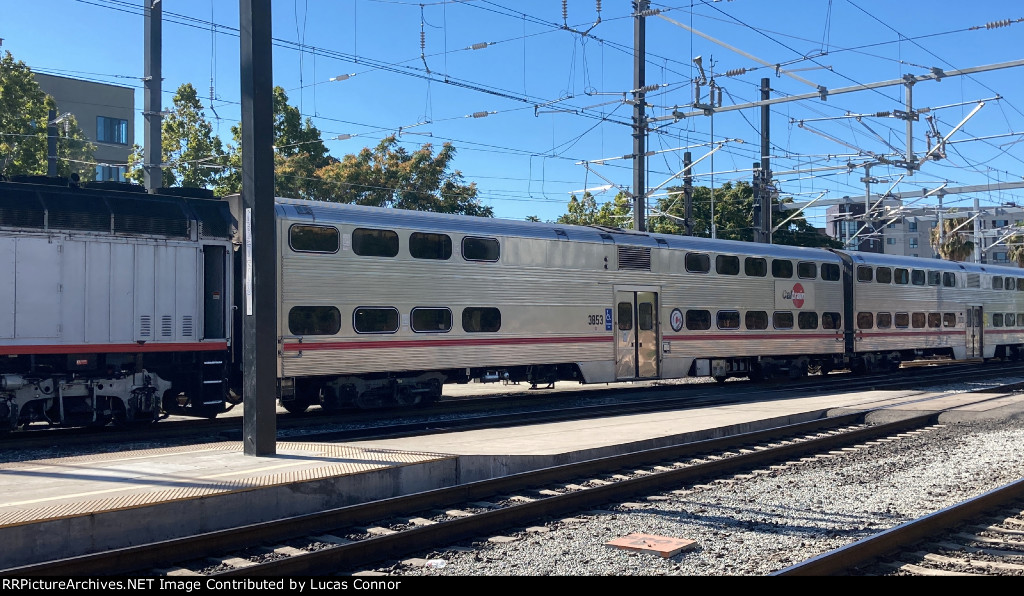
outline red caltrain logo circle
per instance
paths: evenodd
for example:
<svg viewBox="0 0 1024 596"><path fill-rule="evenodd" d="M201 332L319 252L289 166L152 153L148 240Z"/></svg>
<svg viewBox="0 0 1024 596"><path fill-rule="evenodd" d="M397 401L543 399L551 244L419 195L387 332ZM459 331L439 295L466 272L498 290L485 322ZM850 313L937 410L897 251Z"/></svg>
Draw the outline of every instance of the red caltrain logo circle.
<svg viewBox="0 0 1024 596"><path fill-rule="evenodd" d="M793 303L795 308L800 308L803 306L805 297L805 292L802 284L798 283L793 286L792 295Z"/></svg>

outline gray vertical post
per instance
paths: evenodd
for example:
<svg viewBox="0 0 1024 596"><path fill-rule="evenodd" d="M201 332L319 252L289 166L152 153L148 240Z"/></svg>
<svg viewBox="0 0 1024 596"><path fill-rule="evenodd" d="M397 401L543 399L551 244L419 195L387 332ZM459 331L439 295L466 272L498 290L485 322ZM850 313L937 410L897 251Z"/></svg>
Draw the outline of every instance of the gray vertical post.
<svg viewBox="0 0 1024 596"><path fill-rule="evenodd" d="M144 123L144 154L143 159L144 185L148 192L153 193L162 186L162 174L161 170L162 154L161 116L162 62L161 50L162 44L162 0L144 0L148 7L145 11L144 26Z"/></svg>
<svg viewBox="0 0 1024 596"><path fill-rule="evenodd" d="M56 124L57 110L48 110L47 133L47 165L48 163L47 176L52 178L57 176L58 172L57 163L57 142L58 130Z"/></svg>
<svg viewBox="0 0 1024 596"><path fill-rule="evenodd" d="M771 244L772 240L771 234L772 224L772 202L773 194L772 175L770 167L770 104L763 103L761 107L761 226L760 230L761 236L759 242ZM770 99L770 78L761 78L761 101L766 102Z"/></svg>
<svg viewBox="0 0 1024 596"><path fill-rule="evenodd" d="M274 209L274 188L271 0L240 0L240 67L242 110L241 136L244 269L243 324L243 420L244 454L257 456L274 455L276 451L276 417L277 369L276 245Z"/></svg>
<svg viewBox="0 0 1024 596"><path fill-rule="evenodd" d="M764 198L765 192L763 186L764 184L762 174L761 161L752 163L752 181L753 203L752 215L753 241L759 243L765 242L762 223L764 207Z"/></svg>
<svg viewBox="0 0 1024 596"><path fill-rule="evenodd" d="M633 166L634 230L639 231L646 231L646 185L645 181L646 155L645 79L645 12L649 7L649 0L634 0L634 72L633 149Z"/></svg>
<svg viewBox="0 0 1024 596"><path fill-rule="evenodd" d="M686 172L683 178L684 186L683 185L684 195L684 225L686 229L686 235L693 236L693 216L692 209L693 187L693 178L691 170L692 162L692 157L690 152L684 152L684 167Z"/></svg>

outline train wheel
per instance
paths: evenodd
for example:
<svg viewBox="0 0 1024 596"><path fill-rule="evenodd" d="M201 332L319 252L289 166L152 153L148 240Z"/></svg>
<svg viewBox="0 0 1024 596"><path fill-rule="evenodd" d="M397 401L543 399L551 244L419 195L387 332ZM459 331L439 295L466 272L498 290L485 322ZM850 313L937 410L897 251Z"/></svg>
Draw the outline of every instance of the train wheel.
<svg viewBox="0 0 1024 596"><path fill-rule="evenodd" d="M719 384L723 384L727 381L727 376L722 375L718 375L713 377L715 381Z"/></svg>
<svg viewBox="0 0 1024 596"><path fill-rule="evenodd" d="M307 399L301 398L297 398L297 399L281 402L281 406L288 412L292 414L300 414L306 411L310 405L311 405Z"/></svg>

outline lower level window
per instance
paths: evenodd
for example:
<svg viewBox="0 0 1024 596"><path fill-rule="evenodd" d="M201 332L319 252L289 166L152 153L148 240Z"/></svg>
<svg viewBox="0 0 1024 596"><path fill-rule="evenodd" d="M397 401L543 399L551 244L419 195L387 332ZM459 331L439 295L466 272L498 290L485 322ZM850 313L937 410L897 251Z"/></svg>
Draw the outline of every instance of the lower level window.
<svg viewBox="0 0 1024 596"><path fill-rule="evenodd" d="M411 325L413 332L430 333L449 332L452 326L452 315L450 310L446 308L416 308L412 309Z"/></svg>
<svg viewBox="0 0 1024 596"><path fill-rule="evenodd" d="M501 326L501 314L499 309L491 307L468 307L463 310L462 317L463 329L467 332L497 332Z"/></svg>
<svg viewBox="0 0 1024 596"><path fill-rule="evenodd" d="M289 309L288 320L289 332L293 335L334 335L340 331L341 319L340 311L336 307L330 306L297 306Z"/></svg>
<svg viewBox="0 0 1024 596"><path fill-rule="evenodd" d="M353 326L356 332L361 333L393 333L397 331L399 327L399 314L396 308L388 307L360 307L355 310L353 316Z"/></svg>

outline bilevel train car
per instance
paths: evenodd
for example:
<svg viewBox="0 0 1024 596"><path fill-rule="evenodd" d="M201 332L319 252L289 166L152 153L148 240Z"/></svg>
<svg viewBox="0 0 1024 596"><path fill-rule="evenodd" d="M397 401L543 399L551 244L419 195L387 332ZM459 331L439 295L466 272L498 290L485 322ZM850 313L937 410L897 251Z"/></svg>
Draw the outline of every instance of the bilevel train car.
<svg viewBox="0 0 1024 596"><path fill-rule="evenodd" d="M443 383L501 379L539 384L568 380L591 383L681 378L689 376L772 378L843 369L871 371L896 367L905 360L931 356L958 358L1017 357L1024 342L1024 275L1016 268L870 254L631 232L626 230L511 221L283 199L278 199L279 303L279 394L283 407L297 413L317 403L324 408L428 403L439 398Z"/></svg>
<svg viewBox="0 0 1024 596"><path fill-rule="evenodd" d="M167 411L213 417L226 408L231 341L232 239L237 227L226 202L201 195L168 196L124 191L129 185L96 185L86 188L52 179L46 183L0 182L0 274L6 282L0 285L0 429L10 429L36 422L73 426L155 420Z"/></svg>

